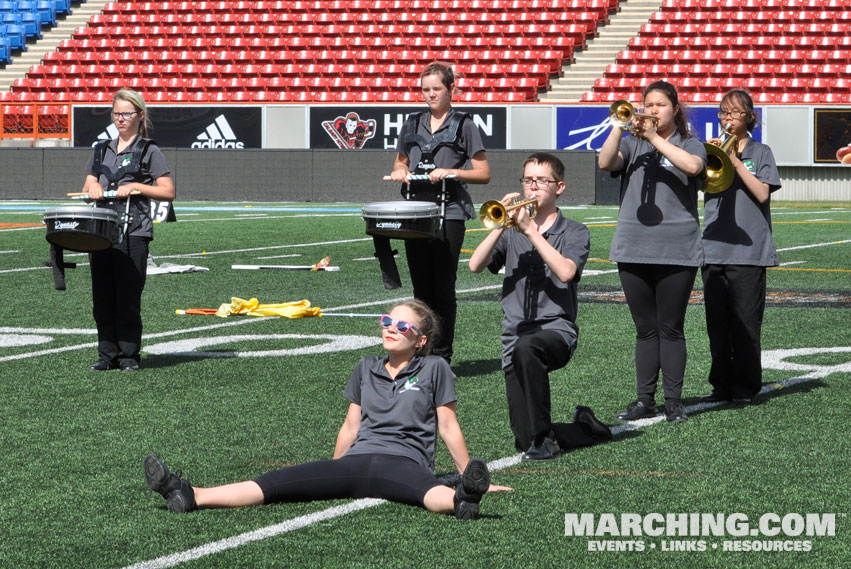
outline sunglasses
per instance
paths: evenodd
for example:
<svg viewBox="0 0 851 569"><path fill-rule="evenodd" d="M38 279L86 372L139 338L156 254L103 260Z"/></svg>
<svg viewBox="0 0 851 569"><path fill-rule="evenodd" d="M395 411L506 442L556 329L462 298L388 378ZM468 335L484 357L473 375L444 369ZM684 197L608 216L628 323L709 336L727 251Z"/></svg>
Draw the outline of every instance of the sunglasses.
<svg viewBox="0 0 851 569"><path fill-rule="evenodd" d="M406 334L409 330L413 330L418 335L422 335L422 332L415 326L407 321L394 319L389 315L385 314L380 317L380 326L383 328L388 328L393 325L395 325L397 330L402 334Z"/></svg>

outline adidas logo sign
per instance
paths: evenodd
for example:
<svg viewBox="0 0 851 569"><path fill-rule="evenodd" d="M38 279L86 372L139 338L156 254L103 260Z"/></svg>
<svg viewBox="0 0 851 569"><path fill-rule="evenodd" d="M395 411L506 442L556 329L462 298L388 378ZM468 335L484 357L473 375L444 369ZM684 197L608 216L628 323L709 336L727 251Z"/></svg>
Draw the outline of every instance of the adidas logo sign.
<svg viewBox="0 0 851 569"><path fill-rule="evenodd" d="M244 149L244 143L239 141L231 128L224 115L219 115L212 124L207 127L205 132L200 134L197 138L197 141L192 143L191 148L226 149Z"/></svg>
<svg viewBox="0 0 851 569"><path fill-rule="evenodd" d="M117 128L114 124L110 124L106 129L106 130L98 135L97 140L94 141L91 146L93 147L99 142L103 140L110 140L119 137L119 132Z"/></svg>

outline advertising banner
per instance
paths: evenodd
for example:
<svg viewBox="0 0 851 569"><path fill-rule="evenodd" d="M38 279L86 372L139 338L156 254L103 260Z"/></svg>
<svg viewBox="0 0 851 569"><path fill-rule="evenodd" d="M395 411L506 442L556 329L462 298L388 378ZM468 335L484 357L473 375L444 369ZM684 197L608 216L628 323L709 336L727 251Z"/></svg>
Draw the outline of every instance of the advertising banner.
<svg viewBox="0 0 851 569"><path fill-rule="evenodd" d="M557 148L566 149L600 150L611 128L608 120L609 114L609 107L595 106L567 106L557 108ZM701 140L718 137L722 134L721 127L717 116L718 106L711 107L689 107L688 114L692 130ZM762 109L756 108L758 123L753 134L754 140L762 142L762 131L758 124L762 114Z"/></svg>
<svg viewBox="0 0 851 569"><path fill-rule="evenodd" d="M425 106L319 106L311 107L309 112L310 132L310 149L338 148L348 150L373 149L395 149L399 133L407 116L411 113L426 111ZM471 114L482 135L484 145L486 149L506 149L506 139L507 116L505 107L468 107L456 107Z"/></svg>
<svg viewBox="0 0 851 569"><path fill-rule="evenodd" d="M148 111L153 130L150 135L160 147L169 148L221 149L262 148L262 108L239 106L206 107L182 105L169 107L149 106ZM99 140L115 138L118 134L110 116L111 106L75 106L73 110L73 140L75 148L91 146Z"/></svg>

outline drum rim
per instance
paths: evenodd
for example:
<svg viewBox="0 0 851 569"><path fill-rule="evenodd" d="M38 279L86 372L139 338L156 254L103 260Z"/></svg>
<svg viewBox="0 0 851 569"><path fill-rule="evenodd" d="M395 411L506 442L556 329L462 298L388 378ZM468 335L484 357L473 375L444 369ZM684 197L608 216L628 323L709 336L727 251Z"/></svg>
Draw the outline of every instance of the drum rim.
<svg viewBox="0 0 851 569"><path fill-rule="evenodd" d="M75 218L98 219L108 221L113 220L118 221L118 213L113 210L106 208L95 208L84 206L60 206L62 207L49 208L44 211L43 219L54 219L66 217Z"/></svg>
<svg viewBox="0 0 851 569"><path fill-rule="evenodd" d="M404 219L437 217L439 214L439 209L438 205L432 202L420 201L409 201L401 200L395 201L372 202L364 205L362 209L363 218L387 218Z"/></svg>

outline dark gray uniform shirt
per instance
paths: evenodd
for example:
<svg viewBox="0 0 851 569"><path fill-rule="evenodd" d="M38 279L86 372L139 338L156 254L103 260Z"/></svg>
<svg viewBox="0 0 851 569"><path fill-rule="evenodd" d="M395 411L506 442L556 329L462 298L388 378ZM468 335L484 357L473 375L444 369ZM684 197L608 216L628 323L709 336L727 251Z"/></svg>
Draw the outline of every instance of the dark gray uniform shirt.
<svg viewBox="0 0 851 569"><path fill-rule="evenodd" d="M371 356L364 358L356 365L344 393L345 397L353 403L361 406L361 421L356 440L345 454L382 454L408 457L421 465L433 470L437 427L436 408L456 401L455 377L446 361L437 356L414 357L410 364L392 380L385 367L386 356Z"/></svg>
<svg viewBox="0 0 851 569"><path fill-rule="evenodd" d="M629 135L621 141L620 151L624 159L624 168L621 172L620 206L617 225L610 252L610 259L617 262L693 266L701 266L703 262L698 211L699 176L690 177L674 166L647 141ZM683 139L676 131L669 139L670 143L702 159L706 164L706 152L702 142L693 136Z"/></svg>
<svg viewBox="0 0 851 569"><path fill-rule="evenodd" d="M169 169L164 156L156 144L151 143L142 159L139 171L135 173L127 173L118 182L118 186L134 182L152 186L156 179L170 173ZM130 236L153 239L153 225L150 213L150 201L146 196L130 196L130 208L129 212L132 220L127 231ZM125 164L130 162L132 153L141 140L141 136L137 136L135 140L120 153L116 154L117 139L113 139L108 143L102 163L105 167L115 172ZM97 207L102 207L114 210L122 216L125 212L126 202L122 199L105 199L97 202ZM94 158L93 153L85 167L85 174L90 175L98 175L92 171ZM99 183L106 189L109 183L105 175L100 174L98 178Z"/></svg>
<svg viewBox="0 0 851 569"><path fill-rule="evenodd" d="M563 216L559 210L557 220L543 233L547 241L563 256L573 261L577 268L574 278L568 283L561 282L552 272L526 236L515 230L505 230L493 250L491 263L488 267L491 272L496 273L505 265L505 273L502 290L503 325L502 336L502 368L510 365L512 352L518 336L544 329L560 332L568 345L575 346L578 337L577 314L577 288L590 248L590 235L586 226Z"/></svg>
<svg viewBox="0 0 851 569"><path fill-rule="evenodd" d="M447 169L463 169L469 160L477 153L485 150L479 129L469 117L461 126L456 145L447 144L440 146L433 155L433 162L437 167ZM465 183L459 182L459 190L454 200L447 204L445 215L445 219L457 219L462 220L474 218L474 210L471 197L467 191ZM410 160L409 168L411 172L415 172L422 157L422 152L418 146L410 142L406 143L403 136L399 136L397 143L397 152ZM429 112L424 112L420 114L416 133L427 140L434 138L431 129ZM437 132L441 132L449 127L450 119L457 111L452 107ZM435 185L438 190L440 185Z"/></svg>
<svg viewBox="0 0 851 569"><path fill-rule="evenodd" d="M727 264L761 266L778 266L778 258L772 235L770 211L770 198L761 205L747 189L740 177L736 175L731 186L723 192L705 195L703 242L705 264ZM749 138L740 158L749 171L769 186L770 193L780 189L780 179L772 152L768 146Z"/></svg>

